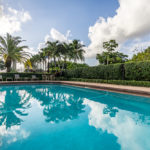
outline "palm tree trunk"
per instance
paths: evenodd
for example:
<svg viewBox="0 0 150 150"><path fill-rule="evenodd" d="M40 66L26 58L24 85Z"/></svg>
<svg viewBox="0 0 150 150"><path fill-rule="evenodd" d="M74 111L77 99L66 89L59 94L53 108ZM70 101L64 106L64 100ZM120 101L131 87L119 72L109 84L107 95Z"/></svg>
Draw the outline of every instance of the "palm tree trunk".
<svg viewBox="0 0 150 150"><path fill-rule="evenodd" d="M7 57L7 59L5 63L6 69L7 67L7 72L10 72L11 71L11 67L12 61L10 57Z"/></svg>
<svg viewBox="0 0 150 150"><path fill-rule="evenodd" d="M48 66L47 71L49 74L49 55L48 58Z"/></svg>
<svg viewBox="0 0 150 150"><path fill-rule="evenodd" d="M56 69L56 58L54 56L54 61L55 67Z"/></svg>
<svg viewBox="0 0 150 150"><path fill-rule="evenodd" d="M16 60L13 60L13 67L12 67L15 72L16 70Z"/></svg>

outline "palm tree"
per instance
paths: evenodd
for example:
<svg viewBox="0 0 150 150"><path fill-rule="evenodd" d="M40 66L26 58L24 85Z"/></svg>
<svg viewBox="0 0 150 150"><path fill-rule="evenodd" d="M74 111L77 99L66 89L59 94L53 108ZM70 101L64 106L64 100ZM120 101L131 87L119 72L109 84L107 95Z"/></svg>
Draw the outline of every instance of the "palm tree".
<svg viewBox="0 0 150 150"><path fill-rule="evenodd" d="M45 69L47 67L47 71L49 74L49 69L50 59L52 56L52 52L50 47L48 46L46 47L42 49L41 49L44 56L45 56L45 63L46 61L47 58L47 66L46 63L45 64Z"/></svg>
<svg viewBox="0 0 150 150"><path fill-rule="evenodd" d="M59 47L60 45L59 41L51 42L49 41L45 44L47 44L47 48L49 49L49 52L51 52L51 55L54 61L55 66L56 68L56 58L60 57L60 51Z"/></svg>
<svg viewBox="0 0 150 150"><path fill-rule="evenodd" d="M30 70L28 69L32 69L32 65L30 59L28 59L24 64L24 68Z"/></svg>
<svg viewBox="0 0 150 150"><path fill-rule="evenodd" d="M72 58L72 51L73 51L72 47L70 43L69 44L64 42L63 44L62 42L61 49L61 54L64 62L63 65L63 69L67 68L66 67L66 63L67 59L71 60Z"/></svg>
<svg viewBox="0 0 150 150"><path fill-rule="evenodd" d="M41 62L40 61L40 57L39 54L35 54L37 55L33 55L30 59L31 64L32 68L37 69L37 63ZM41 65L41 63L39 64ZM41 68L41 66L39 67Z"/></svg>
<svg viewBox="0 0 150 150"><path fill-rule="evenodd" d="M24 62L30 57L28 53L23 50L26 48L28 48L28 46L19 46L20 43L24 41L24 40L21 39L21 37L14 37L7 33L5 37L0 36L0 56L2 56L5 62L5 65L7 69L7 72L10 72L12 63L13 63L13 69L16 69L16 62Z"/></svg>
<svg viewBox="0 0 150 150"><path fill-rule="evenodd" d="M70 56L76 63L77 61L78 60L84 61L84 56L85 50L83 49L84 45L83 46L79 40L73 40L73 42L71 44L72 51L70 51L71 53L70 52Z"/></svg>

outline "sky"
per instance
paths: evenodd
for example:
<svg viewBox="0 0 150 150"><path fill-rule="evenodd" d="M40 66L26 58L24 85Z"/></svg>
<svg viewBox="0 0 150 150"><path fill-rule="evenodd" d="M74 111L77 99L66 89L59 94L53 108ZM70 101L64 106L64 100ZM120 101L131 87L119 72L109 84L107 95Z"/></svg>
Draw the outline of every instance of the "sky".
<svg viewBox="0 0 150 150"><path fill-rule="evenodd" d="M86 62L90 65L95 65L98 63L95 58L97 53L101 53L103 50L102 43L111 39L115 39L119 44L118 50L127 54L131 57L135 48L139 50L146 48L150 45L150 9L149 0L82 0L17 0L0 0L0 35L5 35L7 32L15 36L20 36L27 41L24 44L29 46L29 51L34 54L44 45L45 41L50 40L58 40L61 42L66 41L64 42L70 41L74 39L78 39L82 41L86 47L85 49L86 51L85 58L86 56Z"/></svg>

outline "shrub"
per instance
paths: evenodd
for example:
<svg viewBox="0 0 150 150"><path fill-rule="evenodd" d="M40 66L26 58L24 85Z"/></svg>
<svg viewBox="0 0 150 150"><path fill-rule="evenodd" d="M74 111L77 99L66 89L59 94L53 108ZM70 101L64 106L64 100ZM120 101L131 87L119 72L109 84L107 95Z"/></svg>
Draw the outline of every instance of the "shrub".
<svg viewBox="0 0 150 150"><path fill-rule="evenodd" d="M70 78L79 78L96 79L117 79L115 80L120 79L124 79L123 64L114 64L116 65L111 65L105 66L107 65L101 65L94 67L90 67L78 68L70 70L67 70L65 73L65 77Z"/></svg>
<svg viewBox="0 0 150 150"><path fill-rule="evenodd" d="M131 62L123 64L113 64L106 66L108 65L101 65L94 67L76 68L78 69L67 70L65 73L65 77L70 78L79 78L94 79L98 79L115 80L129 80L146 81L150 81L150 61L146 61L142 62Z"/></svg>
<svg viewBox="0 0 150 150"><path fill-rule="evenodd" d="M19 74L20 75L20 79L21 78L27 77L30 78L33 76L31 75L36 75L41 81L42 77L42 74L40 73L0 73L0 75L4 76L3 77L4 82L8 76L9 77L10 77L14 79L15 74Z"/></svg>
<svg viewBox="0 0 150 150"><path fill-rule="evenodd" d="M139 80L137 81L141 80L146 81L150 81L150 61L145 61L143 62L133 62L127 63L124 65L125 71L125 79L130 80Z"/></svg>
<svg viewBox="0 0 150 150"><path fill-rule="evenodd" d="M100 83L117 84L115 85L124 85L139 86L146 87L150 87L150 81L141 81L127 80L110 80L96 79L89 79L75 78L68 78L60 77L62 78L57 78L57 80L70 81L76 81L85 82Z"/></svg>

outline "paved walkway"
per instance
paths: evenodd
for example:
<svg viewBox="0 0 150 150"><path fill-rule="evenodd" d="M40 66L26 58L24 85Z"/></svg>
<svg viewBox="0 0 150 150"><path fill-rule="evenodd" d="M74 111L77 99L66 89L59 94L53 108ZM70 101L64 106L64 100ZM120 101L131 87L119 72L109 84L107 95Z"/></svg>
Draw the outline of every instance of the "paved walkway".
<svg viewBox="0 0 150 150"><path fill-rule="evenodd" d="M142 87L132 86L116 85L112 84L96 83L82 82L68 81L59 81L63 84L72 85L81 86L93 88L105 90L114 91L124 93L136 94L137 95L146 96L150 97L150 88L148 87Z"/></svg>
<svg viewBox="0 0 150 150"><path fill-rule="evenodd" d="M53 83L69 85L79 86L92 88L96 89L112 91L116 92L127 93L139 95L144 96L150 97L150 88L145 87L129 86L117 85L111 84L95 83L82 82L70 81L2 81L4 82L0 82L0 85L18 84L44 84Z"/></svg>

